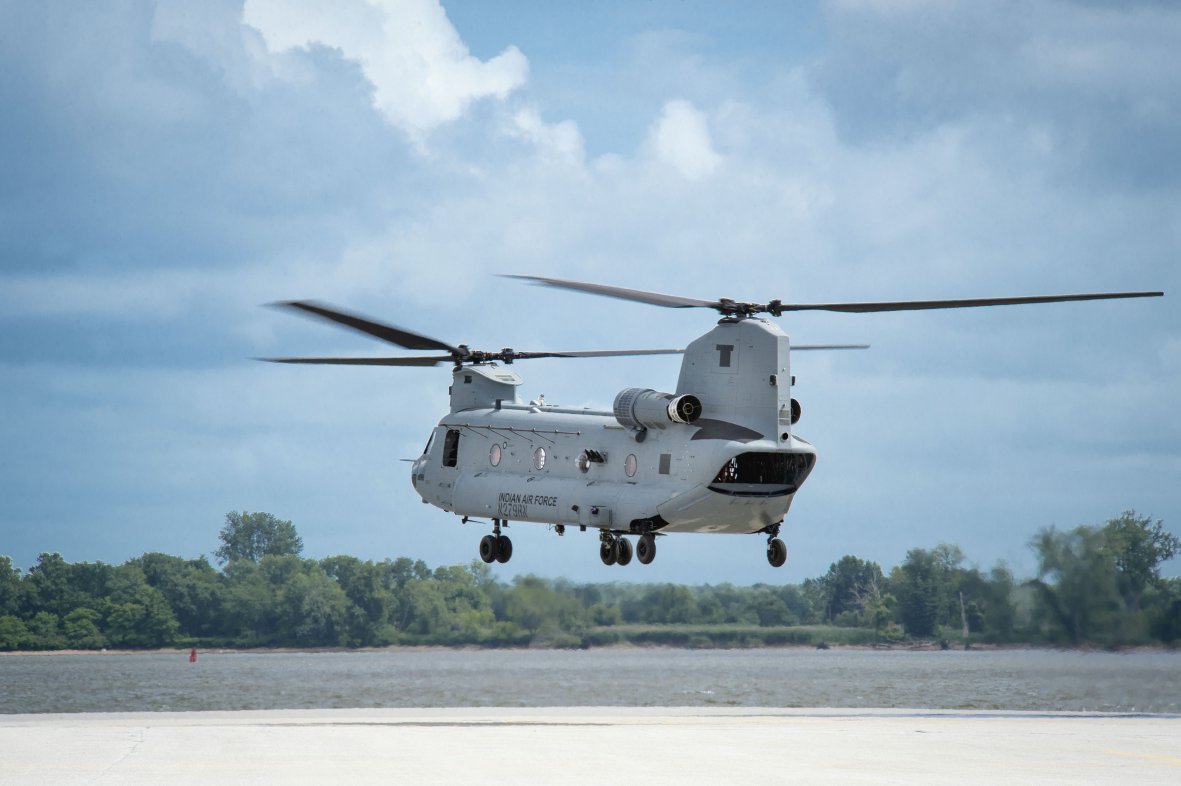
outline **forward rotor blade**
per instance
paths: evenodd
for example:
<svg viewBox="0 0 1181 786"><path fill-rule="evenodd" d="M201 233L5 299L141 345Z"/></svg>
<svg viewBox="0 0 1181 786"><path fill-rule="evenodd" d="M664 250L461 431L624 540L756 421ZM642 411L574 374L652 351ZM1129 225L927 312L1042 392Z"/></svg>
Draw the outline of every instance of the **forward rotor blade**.
<svg viewBox="0 0 1181 786"><path fill-rule="evenodd" d="M293 309L305 312L326 320L340 324L395 345L410 349L425 350L441 350L455 353L461 350L437 339L382 323L312 301L284 301L270 304L274 306Z"/></svg>
<svg viewBox="0 0 1181 786"><path fill-rule="evenodd" d="M828 345L791 345L789 350L794 351L825 350L860 350L869 349L870 345L866 344L852 345L844 345L830 344Z"/></svg>
<svg viewBox="0 0 1181 786"><path fill-rule="evenodd" d="M1113 293L1100 293L965 299L876 302L814 304L783 304L778 307L783 311L827 311L851 313L864 313L996 306L1128 298L1158 297L1163 296L1163 292L1117 292Z"/></svg>
<svg viewBox="0 0 1181 786"><path fill-rule="evenodd" d="M621 287L525 275L502 275L502 277L519 279L541 285L580 291L593 294L672 308L683 308L698 307L717 308L720 303Z"/></svg>
<svg viewBox="0 0 1181 786"><path fill-rule="evenodd" d="M448 356L418 357L346 358L255 358L258 360L275 363L298 364L321 364L371 366L433 366L443 363L453 362L453 358Z"/></svg>

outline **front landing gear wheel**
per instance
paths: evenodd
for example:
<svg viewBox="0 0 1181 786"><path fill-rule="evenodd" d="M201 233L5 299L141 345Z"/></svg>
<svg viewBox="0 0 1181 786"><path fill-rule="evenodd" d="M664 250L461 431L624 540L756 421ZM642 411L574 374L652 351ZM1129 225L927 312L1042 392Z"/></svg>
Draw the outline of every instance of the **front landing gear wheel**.
<svg viewBox="0 0 1181 786"><path fill-rule="evenodd" d="M784 565L787 559L787 548L784 542L778 538L773 538L768 541L767 550L767 557L768 561L772 567L778 568Z"/></svg>
<svg viewBox="0 0 1181 786"><path fill-rule="evenodd" d="M479 554L481 559L486 563L491 563L497 560L499 550L497 542L497 537L493 535L486 535L481 540L479 546Z"/></svg>
<svg viewBox="0 0 1181 786"><path fill-rule="evenodd" d="M495 537L496 543L496 561L503 564L508 562L511 558L513 551L512 543L508 536L502 536Z"/></svg>
<svg viewBox="0 0 1181 786"><path fill-rule="evenodd" d="M655 557L656 551L655 536L649 533L641 536L638 540L635 549L637 559L642 564L646 565L651 563Z"/></svg>
<svg viewBox="0 0 1181 786"><path fill-rule="evenodd" d="M617 557L615 546L612 541L605 540L600 543L600 558L604 565L615 565Z"/></svg>
<svg viewBox="0 0 1181 786"><path fill-rule="evenodd" d="M615 563L621 566L625 566L630 563L633 553L632 545L626 538L620 537L615 541Z"/></svg>

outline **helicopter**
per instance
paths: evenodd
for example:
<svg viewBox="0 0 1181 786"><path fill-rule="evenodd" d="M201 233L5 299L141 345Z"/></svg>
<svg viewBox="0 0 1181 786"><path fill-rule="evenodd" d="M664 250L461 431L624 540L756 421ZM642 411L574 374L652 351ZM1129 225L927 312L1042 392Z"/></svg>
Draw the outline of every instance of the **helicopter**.
<svg viewBox="0 0 1181 786"><path fill-rule="evenodd" d="M830 303L745 302L726 298L703 300L616 286L535 276L505 276L535 284L669 308L706 308L721 315L715 326L683 348L557 351L473 350L311 300L276 302L274 306L335 323L405 349L438 353L397 357L259 358L275 363L421 367L451 364L450 409L432 430L421 455L411 462L411 483L423 501L470 522L490 519L493 530L479 540L479 557L487 563L508 563L514 549L504 530L512 521L547 524L562 536L568 527L598 531L600 560L606 565L649 564L655 559L657 538L676 533L751 534L766 536L766 560L776 569L787 562L788 550L779 533L796 494L815 467L817 450L794 431L803 409L792 395L791 351L868 349L864 344L792 344L787 334L769 318L802 311L860 313L965 308L1164 296L1162 292L1118 292L963 299ZM569 408L547 403L542 396L525 403L517 392L524 380L510 366L521 360L683 354L679 378L673 393L638 387L622 388L609 409Z"/></svg>

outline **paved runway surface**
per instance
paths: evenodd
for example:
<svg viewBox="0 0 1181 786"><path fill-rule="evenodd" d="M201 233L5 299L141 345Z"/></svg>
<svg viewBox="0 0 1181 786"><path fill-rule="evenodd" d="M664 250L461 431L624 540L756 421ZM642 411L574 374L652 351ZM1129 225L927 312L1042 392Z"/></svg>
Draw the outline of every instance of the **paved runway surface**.
<svg viewBox="0 0 1181 786"><path fill-rule="evenodd" d="M821 710L579 707L281 711L0 716L0 784L187 784L474 783L675 784L690 783L1068 783L1181 784L1181 717L885 710Z"/></svg>

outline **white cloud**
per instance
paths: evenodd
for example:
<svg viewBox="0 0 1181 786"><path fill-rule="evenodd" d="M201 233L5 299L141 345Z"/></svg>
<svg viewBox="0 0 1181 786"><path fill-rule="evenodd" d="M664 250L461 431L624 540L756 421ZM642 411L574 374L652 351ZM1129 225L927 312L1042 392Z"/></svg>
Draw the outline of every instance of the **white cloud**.
<svg viewBox="0 0 1181 786"><path fill-rule="evenodd" d="M661 116L649 131L649 143L657 160L671 167L690 180L697 180L713 174L722 163L722 158L714 149L706 115L686 100L677 99L667 102L662 109Z"/></svg>
<svg viewBox="0 0 1181 786"><path fill-rule="evenodd" d="M289 2L278 0L247 0L243 20L260 31L272 53L316 45L338 49L346 59L357 62L374 88L373 104L389 122L419 139L437 126L459 118L471 102L490 97L502 99L525 83L529 67L525 56L513 45L486 62L471 55L437 0L348 0Z"/></svg>
<svg viewBox="0 0 1181 786"><path fill-rule="evenodd" d="M508 133L512 136L529 141L536 147L544 160L548 163L567 163L581 166L584 161L584 145L582 136L576 124L572 121L568 120L553 124L547 124L542 120L540 112L534 107L522 108L514 113Z"/></svg>

